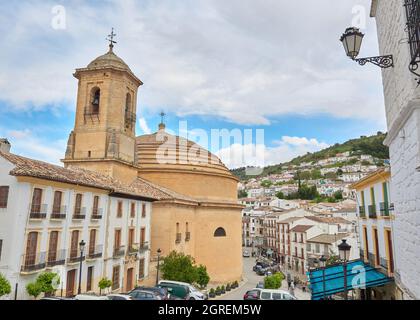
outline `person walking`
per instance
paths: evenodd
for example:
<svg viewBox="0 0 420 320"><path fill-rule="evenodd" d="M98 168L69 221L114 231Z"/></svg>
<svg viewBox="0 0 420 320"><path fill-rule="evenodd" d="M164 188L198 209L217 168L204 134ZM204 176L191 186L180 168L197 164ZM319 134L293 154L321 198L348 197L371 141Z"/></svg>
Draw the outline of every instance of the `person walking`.
<svg viewBox="0 0 420 320"><path fill-rule="evenodd" d="M289 289L289 293L293 296L294 296L295 286L294 281L291 281L290 287Z"/></svg>

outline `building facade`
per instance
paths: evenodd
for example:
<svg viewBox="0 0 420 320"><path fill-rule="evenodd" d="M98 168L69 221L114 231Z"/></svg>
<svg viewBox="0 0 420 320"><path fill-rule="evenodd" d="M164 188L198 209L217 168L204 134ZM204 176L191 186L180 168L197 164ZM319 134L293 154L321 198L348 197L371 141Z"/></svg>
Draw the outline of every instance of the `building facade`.
<svg viewBox="0 0 420 320"><path fill-rule="evenodd" d="M420 231L418 225L418 213L420 209L418 187L420 183L419 169L420 165L420 91L418 87L418 81L420 74L416 69L420 60L419 42L420 24L420 0L381 1L372 0L371 16L376 19L380 52L383 56L392 54L394 59L394 67L382 71L388 133L385 143L389 148L392 171L391 182L391 196L395 205L395 221L394 225L395 235L395 270L394 274L396 282L402 291L403 299L420 299L420 253L418 249L420 245ZM409 39L402 43L401 39Z"/></svg>

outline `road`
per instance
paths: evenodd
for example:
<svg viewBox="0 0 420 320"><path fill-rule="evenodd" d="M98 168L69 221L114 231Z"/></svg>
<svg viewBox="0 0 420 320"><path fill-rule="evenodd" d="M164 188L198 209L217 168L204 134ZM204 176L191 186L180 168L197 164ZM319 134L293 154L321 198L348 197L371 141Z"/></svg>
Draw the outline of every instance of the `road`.
<svg viewBox="0 0 420 320"><path fill-rule="evenodd" d="M243 300L243 297L246 292L256 287L256 285L264 280L264 276L258 276L252 269L255 264L255 258L243 258L243 278L245 282L239 288L215 299L220 300ZM310 294L307 292L303 292L299 289L295 289L295 296L300 300L310 300ZM281 289L287 290L287 283L284 279Z"/></svg>

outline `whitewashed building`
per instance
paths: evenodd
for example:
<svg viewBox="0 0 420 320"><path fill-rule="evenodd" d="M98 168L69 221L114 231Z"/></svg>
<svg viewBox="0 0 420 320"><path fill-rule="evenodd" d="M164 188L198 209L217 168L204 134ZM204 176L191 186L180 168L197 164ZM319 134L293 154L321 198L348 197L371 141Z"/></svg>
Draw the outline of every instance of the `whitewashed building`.
<svg viewBox="0 0 420 320"><path fill-rule="evenodd" d="M420 0L406 0L384 1L372 0L371 16L376 19L380 51L380 55L393 55L394 67L382 71L388 133L385 143L390 149L390 161L392 169L391 184L391 196L395 204L395 261L396 265L394 275L397 285L401 290L403 299L420 299L420 200L419 186L420 186L420 91L418 86L420 75L419 69L415 70L420 62L420 46L419 41L420 25L419 20Z"/></svg>
<svg viewBox="0 0 420 320"><path fill-rule="evenodd" d="M11 295L21 299L29 299L25 286L34 281L41 272L50 271L58 273L61 280L57 282L56 295L73 296L78 292L80 282L81 292L99 292L98 283L101 278L105 277L113 281L112 291L128 291L148 276L151 203L153 196L137 193L135 188L126 186L111 178L94 172L80 169L66 169L61 167L11 154L7 145L3 144L0 153L0 271L12 285L13 291ZM83 253L79 250L82 240L85 244ZM79 280L80 264L82 259L81 277Z"/></svg>

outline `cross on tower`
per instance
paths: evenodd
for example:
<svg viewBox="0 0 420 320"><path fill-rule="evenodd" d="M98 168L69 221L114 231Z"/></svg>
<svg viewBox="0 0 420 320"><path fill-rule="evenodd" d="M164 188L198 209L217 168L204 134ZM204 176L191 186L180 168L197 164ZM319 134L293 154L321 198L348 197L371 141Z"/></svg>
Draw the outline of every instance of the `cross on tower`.
<svg viewBox="0 0 420 320"><path fill-rule="evenodd" d="M163 125L164 121L164 118L166 115L163 111L160 113L161 118L161 122Z"/></svg>
<svg viewBox="0 0 420 320"><path fill-rule="evenodd" d="M114 46L114 44L118 43L117 42L113 40L116 35L114 32L114 28L113 27L110 36L109 34L107 39L110 43L110 45L109 45L111 52Z"/></svg>

